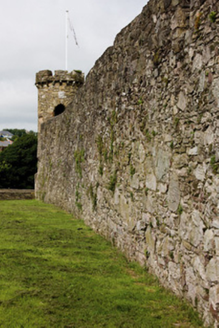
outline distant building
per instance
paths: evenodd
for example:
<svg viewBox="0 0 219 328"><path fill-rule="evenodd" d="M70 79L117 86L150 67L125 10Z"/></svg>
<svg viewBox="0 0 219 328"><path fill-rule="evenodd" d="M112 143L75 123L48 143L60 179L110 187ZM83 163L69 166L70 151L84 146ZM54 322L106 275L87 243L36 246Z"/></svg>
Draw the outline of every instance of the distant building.
<svg viewBox="0 0 219 328"><path fill-rule="evenodd" d="M0 141L0 152L4 150L6 148L11 144L14 143L12 141L8 140L6 141Z"/></svg>
<svg viewBox="0 0 219 328"><path fill-rule="evenodd" d="M2 130L4 131L0 131L0 137L6 138L7 139L11 139L13 136L13 134L8 131Z"/></svg>
<svg viewBox="0 0 219 328"><path fill-rule="evenodd" d="M13 134L8 131L2 130L4 131L0 131L0 138L4 138L4 140L0 141L0 152L4 150L6 148L11 144L14 142L10 140L13 136Z"/></svg>

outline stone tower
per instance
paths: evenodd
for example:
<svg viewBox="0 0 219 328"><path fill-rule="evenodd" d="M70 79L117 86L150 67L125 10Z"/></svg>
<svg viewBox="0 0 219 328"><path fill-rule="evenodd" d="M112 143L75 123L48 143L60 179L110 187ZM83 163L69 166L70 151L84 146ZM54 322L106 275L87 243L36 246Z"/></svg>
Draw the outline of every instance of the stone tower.
<svg viewBox="0 0 219 328"><path fill-rule="evenodd" d="M36 82L35 84L38 89L38 132L40 132L40 127L42 123L51 118L60 114L64 111L66 107L73 99L76 92L79 87L83 85L84 81L84 74L80 71L74 71L70 72L61 70L56 70L54 76L50 70L44 70L36 73Z"/></svg>

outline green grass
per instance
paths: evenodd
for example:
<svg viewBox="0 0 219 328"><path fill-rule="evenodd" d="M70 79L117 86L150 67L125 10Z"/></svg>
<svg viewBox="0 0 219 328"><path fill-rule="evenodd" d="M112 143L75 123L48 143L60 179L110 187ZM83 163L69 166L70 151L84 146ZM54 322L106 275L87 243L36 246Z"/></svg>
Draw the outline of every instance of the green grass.
<svg viewBox="0 0 219 328"><path fill-rule="evenodd" d="M121 253L101 237L97 235L80 220L76 220L70 215L53 206L44 204L34 200L29 201L0 201L0 327L7 328L30 328L55 328L122 327L127 328L134 327L138 328L189 327L203 327L197 315L190 307L159 286L156 279L149 275L145 270L135 263L129 263Z"/></svg>

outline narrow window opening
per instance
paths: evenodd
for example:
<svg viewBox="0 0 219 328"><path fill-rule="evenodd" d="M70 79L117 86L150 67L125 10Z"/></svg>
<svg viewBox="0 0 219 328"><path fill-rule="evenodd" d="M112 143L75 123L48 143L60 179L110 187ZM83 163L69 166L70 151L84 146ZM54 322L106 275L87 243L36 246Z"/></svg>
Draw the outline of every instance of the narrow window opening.
<svg viewBox="0 0 219 328"><path fill-rule="evenodd" d="M60 104L56 106L53 113L54 113L54 116L58 116L59 115L65 111L65 106L62 104Z"/></svg>

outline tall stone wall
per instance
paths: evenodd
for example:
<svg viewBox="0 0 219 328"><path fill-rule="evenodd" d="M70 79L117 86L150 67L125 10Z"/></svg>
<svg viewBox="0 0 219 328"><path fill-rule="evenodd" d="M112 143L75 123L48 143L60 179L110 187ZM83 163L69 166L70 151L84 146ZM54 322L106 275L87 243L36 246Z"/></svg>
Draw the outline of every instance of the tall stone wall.
<svg viewBox="0 0 219 328"><path fill-rule="evenodd" d="M219 0L150 0L140 15L118 34L113 45L97 61L88 75L83 87L79 89L72 104L68 106L64 113L47 121L41 125L41 135L38 151L39 163L36 184L36 197L45 201L53 203L75 213L99 233L111 240L131 259L138 260L142 265L146 264L152 272L158 276L163 285L189 300L202 315L207 325L219 326L219 128Z"/></svg>

